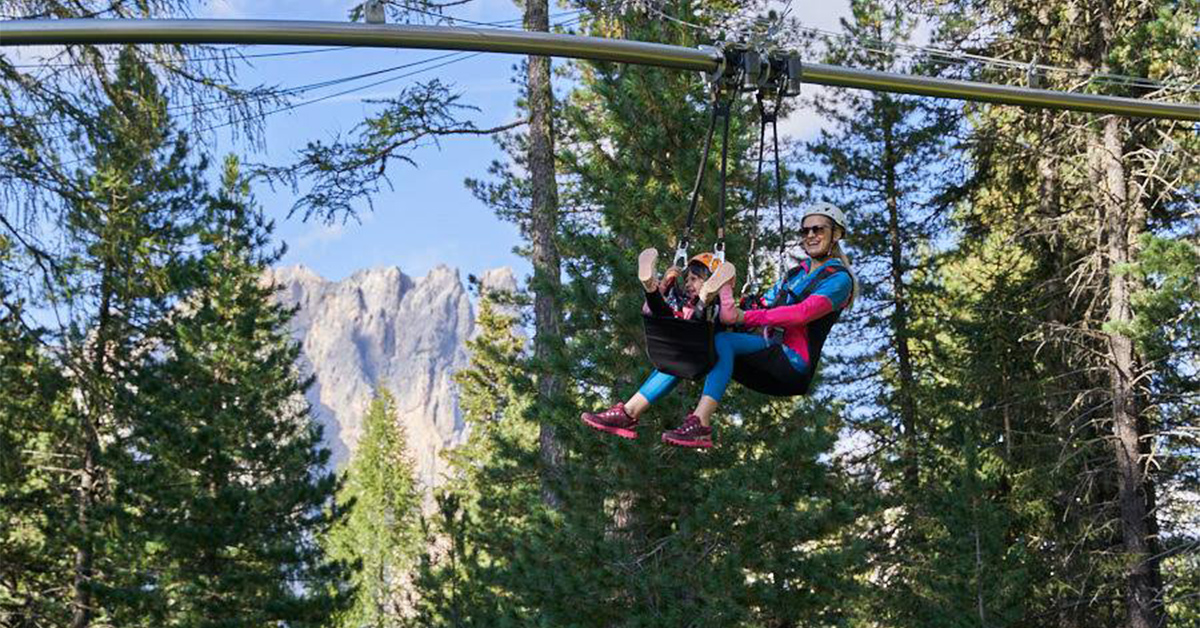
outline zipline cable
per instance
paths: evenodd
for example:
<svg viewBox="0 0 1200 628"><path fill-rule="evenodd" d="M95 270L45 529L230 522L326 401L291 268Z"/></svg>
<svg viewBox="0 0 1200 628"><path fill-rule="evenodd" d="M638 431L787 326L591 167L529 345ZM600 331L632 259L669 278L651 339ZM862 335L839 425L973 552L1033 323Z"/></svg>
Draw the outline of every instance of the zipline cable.
<svg viewBox="0 0 1200 628"><path fill-rule="evenodd" d="M340 96L364 90L373 87L406 78L435 69L468 60L485 53L475 52L437 65L424 68L400 76L392 77L346 90L293 104L271 111L247 116L237 120L233 120L207 127L199 130L205 132L213 131L261 118L293 110ZM63 166L71 165L87 160L86 156L62 163Z"/></svg>
<svg viewBox="0 0 1200 628"><path fill-rule="evenodd" d="M335 46L322 48L242 55L232 58L225 56L192 57L180 60L186 62L198 62L289 57L355 49L355 46ZM492 22L480 22L414 9L409 9L417 12L440 16L450 22L460 22L474 25L501 28L521 28L522 18L514 18ZM93 64L85 62L48 62L46 63L36 63L14 64L10 67L23 69L81 67L89 67ZM578 24L584 9L577 9L550 15L551 20L569 16L573 17L562 22L551 23L552 27L564 27ZM103 61L102 65L115 65L117 60ZM222 49L222 51L235 51L239 48L235 46ZM163 63L158 59L149 59L154 63Z"/></svg>
<svg viewBox="0 0 1200 628"><path fill-rule="evenodd" d="M270 94L271 97L280 96L295 95L348 83L363 79L372 77L455 57L462 57L470 53L459 51L429 57L415 61L374 71L285 88ZM231 104L224 100L212 100L200 102L174 105L167 107L167 112L174 112L191 110L195 113L203 113L235 108L238 104ZM45 120L33 123L38 126L57 124L55 120ZM265 100L268 96L257 97L257 100ZM219 105L211 108L207 105Z"/></svg>
<svg viewBox="0 0 1200 628"><path fill-rule="evenodd" d="M0 46L119 43L352 45L366 47L447 49L575 58L697 71L710 74L725 66L726 57L745 57L744 45L732 44L723 54L709 46L701 49L639 41L512 29L360 24L287 20L240 20L59 19L0 22ZM1066 109L1096 114L1200 121L1200 105L1162 100L1039 89L1013 85L813 63L807 63L794 80L805 83L1029 107ZM789 58L796 58L795 53L784 53Z"/></svg>
<svg viewBox="0 0 1200 628"><path fill-rule="evenodd" d="M1035 63L1031 64L971 53L959 52L904 42L888 42L872 38L855 38L850 35L808 26L800 25L796 29L812 34L824 36L827 44L829 38L836 38L858 50L879 55L892 56L896 53L869 46L864 42L874 42L879 45L900 47L925 55L927 60L947 66L956 66L966 69L969 61L976 61L990 68L999 67L1015 71L1026 71L1032 66L1036 70L1060 72L1069 75L1086 77L1088 82L1106 83L1117 86L1130 86L1151 89L1178 90L1186 92L1200 91L1200 86L1177 82L1164 82L1142 77L1109 73L1095 73L1084 70ZM646 4L647 8L659 17L692 29L699 33L706 35L712 32L711 28L671 16L651 2Z"/></svg>

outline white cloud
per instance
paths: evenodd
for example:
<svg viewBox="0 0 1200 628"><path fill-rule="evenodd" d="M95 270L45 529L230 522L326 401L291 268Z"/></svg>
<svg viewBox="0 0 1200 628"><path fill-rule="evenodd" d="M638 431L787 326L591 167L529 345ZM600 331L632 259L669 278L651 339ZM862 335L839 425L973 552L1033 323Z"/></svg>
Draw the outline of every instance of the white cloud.
<svg viewBox="0 0 1200 628"><path fill-rule="evenodd" d="M780 120L779 127L780 137L795 140L809 140L814 139L820 130L828 124L826 120L819 115L810 107L805 105L806 98L818 94L827 97L831 88L805 83L802 88L802 96L796 100L796 107L784 118Z"/></svg>
<svg viewBox="0 0 1200 628"><path fill-rule="evenodd" d="M293 247L298 251L309 249L315 247L324 247L345 237L347 233L345 226L339 223L330 225L318 225L293 240Z"/></svg>
<svg viewBox="0 0 1200 628"><path fill-rule="evenodd" d="M63 63L71 61L65 54L57 59L54 58L64 52L65 47L56 45L34 45L32 46L13 46L0 49L0 56L4 56L15 65L28 65L52 63ZM34 68L21 68L25 70L31 70Z"/></svg>
<svg viewBox="0 0 1200 628"><path fill-rule="evenodd" d="M212 0L204 4L197 13L197 17L212 19L242 19L248 16L242 0Z"/></svg>

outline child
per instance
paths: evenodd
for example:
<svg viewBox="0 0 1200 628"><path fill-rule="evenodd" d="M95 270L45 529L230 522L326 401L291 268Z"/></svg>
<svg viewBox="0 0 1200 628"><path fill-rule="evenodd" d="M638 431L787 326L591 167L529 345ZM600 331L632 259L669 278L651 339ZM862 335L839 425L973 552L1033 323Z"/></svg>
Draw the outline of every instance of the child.
<svg viewBox="0 0 1200 628"><path fill-rule="evenodd" d="M638 259L638 276L644 288L646 301L643 309L645 313L657 316L690 319L702 319L709 314L706 302L712 299L701 299L702 288L720 264L720 260L710 253L703 253L693 256L684 270L673 266L666 271L660 281L655 276L655 264L658 253L656 249L650 248L640 252Z"/></svg>

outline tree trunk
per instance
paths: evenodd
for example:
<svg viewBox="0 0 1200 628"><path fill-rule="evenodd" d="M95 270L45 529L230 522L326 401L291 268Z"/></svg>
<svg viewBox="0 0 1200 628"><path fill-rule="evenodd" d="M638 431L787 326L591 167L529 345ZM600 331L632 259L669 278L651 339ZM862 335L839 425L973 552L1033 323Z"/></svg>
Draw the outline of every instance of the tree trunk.
<svg viewBox="0 0 1200 628"><path fill-rule="evenodd" d="M83 393L85 401L82 405L82 428L84 440L82 471L77 499L77 522L79 527L80 541L75 555L72 591L74 609L70 628L85 628L91 624L93 605L90 588L94 575L93 512L95 508L96 496L101 484L99 459L100 443L99 435L101 418L105 411L103 384L106 380L110 328L112 323L112 297L110 265L106 262L101 275L100 300L94 350L92 354L90 367L82 368L84 382L91 382L90 386L86 384Z"/></svg>
<svg viewBox="0 0 1200 628"><path fill-rule="evenodd" d="M1161 625L1161 608L1151 544L1147 493L1146 489L1150 482L1144 465L1140 413L1136 397L1136 359L1132 339L1119 330L1108 333L1113 439L1118 485L1118 498L1123 545L1128 563L1126 594L1128 628L1156 628ZM1122 162L1121 119L1111 115L1104 122L1103 138L1091 138L1099 144L1092 154L1098 160L1102 181L1098 194L1104 222L1109 288L1108 323L1113 324L1129 323L1132 319L1130 282L1120 267L1130 261L1130 233L1137 227L1130 224L1130 208L1125 170Z"/></svg>
<svg viewBox="0 0 1200 628"><path fill-rule="evenodd" d="M919 466L917 458L916 425L917 420L913 388L914 379L911 358L907 325L908 316L904 280L903 256L899 212L900 193L897 182L897 161L895 153L890 99L884 96L881 103L881 110L885 120L883 125L884 143L885 190L889 224L890 270L894 304L891 323L899 371L899 399L902 425L904 433L905 477L907 488L917 491L919 480Z"/></svg>
<svg viewBox="0 0 1200 628"><path fill-rule="evenodd" d="M560 340L561 309L558 302L561 267L555 242L558 202L555 174L552 118L553 100L550 57L529 56L526 88L529 111L529 129L528 166L531 183L531 227L535 324L534 353L538 363L547 366ZM563 452L552 420L553 412L547 412L541 417L539 442L542 471L542 499L545 504L557 510L560 500L553 487L553 480L561 466ZM549 31L548 0L526 0L523 24L528 31ZM560 378L546 367L539 376L538 387L539 401L543 408L554 408L562 387Z"/></svg>

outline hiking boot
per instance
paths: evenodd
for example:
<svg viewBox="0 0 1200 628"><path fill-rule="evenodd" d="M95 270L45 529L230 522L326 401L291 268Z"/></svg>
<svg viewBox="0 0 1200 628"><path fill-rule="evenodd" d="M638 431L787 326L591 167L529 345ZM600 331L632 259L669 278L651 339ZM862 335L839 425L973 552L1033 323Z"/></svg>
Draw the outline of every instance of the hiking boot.
<svg viewBox="0 0 1200 628"><path fill-rule="evenodd" d="M711 427L703 426L696 415L689 415L680 426L675 429L663 433L662 438L663 442L675 446L693 448L711 448L713 444L712 437L713 431Z"/></svg>
<svg viewBox="0 0 1200 628"><path fill-rule="evenodd" d="M658 282L655 276L655 265L658 254L657 250L653 248L649 248L642 251L638 257L638 278L646 292L654 292L658 287Z"/></svg>
<svg viewBox="0 0 1200 628"><path fill-rule="evenodd" d="M586 412L581 414L581 418L584 423L598 430L614 434L624 438L633 439L637 436L635 430L638 424L638 419L629 415L626 411L623 403L617 403L609 409L598 413L592 413Z"/></svg>

